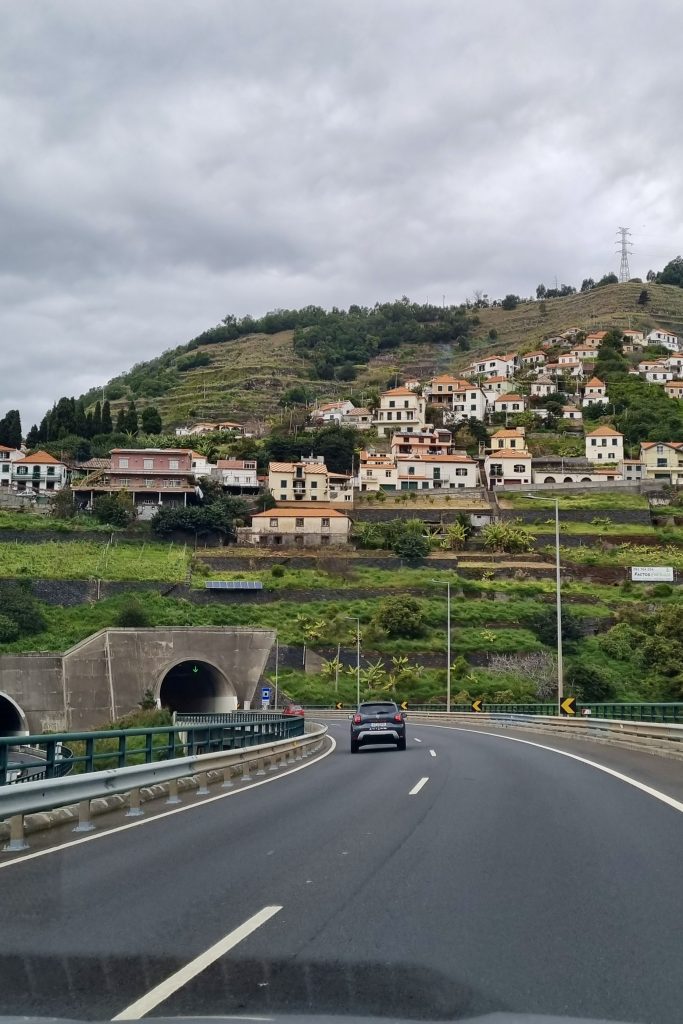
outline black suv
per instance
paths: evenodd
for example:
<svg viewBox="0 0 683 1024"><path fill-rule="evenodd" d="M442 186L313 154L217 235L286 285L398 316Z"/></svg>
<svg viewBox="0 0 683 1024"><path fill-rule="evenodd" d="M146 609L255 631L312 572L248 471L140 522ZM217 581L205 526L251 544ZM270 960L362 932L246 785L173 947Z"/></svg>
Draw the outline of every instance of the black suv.
<svg viewBox="0 0 683 1024"><path fill-rule="evenodd" d="M351 753L357 753L361 745L377 743L395 743L398 750L406 750L406 735L405 716L394 702L387 701L361 703L351 720Z"/></svg>

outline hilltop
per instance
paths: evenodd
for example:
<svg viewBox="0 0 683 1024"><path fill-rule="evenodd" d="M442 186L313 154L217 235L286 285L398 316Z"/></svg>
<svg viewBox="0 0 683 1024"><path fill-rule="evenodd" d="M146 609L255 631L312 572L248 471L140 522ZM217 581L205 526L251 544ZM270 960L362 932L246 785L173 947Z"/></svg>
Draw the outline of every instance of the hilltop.
<svg viewBox="0 0 683 1024"><path fill-rule="evenodd" d="M354 322L353 306L348 314L340 314L346 336L317 341L325 333L316 326L293 329L275 329L288 318L271 314L253 323L274 329L225 338L226 329L219 326L188 343L113 379L106 388L113 410L134 398L139 409L154 403L168 428L192 419L230 418L242 421L273 418L290 388L305 388L309 398L342 396L386 387L396 375L426 378L436 373L461 370L475 354L535 349L542 340L573 326L585 331L618 327L648 330L661 325L683 336L683 289L670 285L632 282L546 300L520 302L515 309L505 310L501 306L436 308L396 303L366 311ZM397 321L395 348L388 337L377 343L370 320L378 309L391 311L409 309L417 335L402 341L406 323ZM84 397L91 404L101 395L100 389L94 389ZM645 306L637 303L644 286L650 299ZM350 357L335 366L321 359L343 359L346 352ZM306 331L317 332L306 348ZM351 336L345 318L355 327ZM391 333L392 323L385 324L385 332ZM340 371L350 379L339 379Z"/></svg>

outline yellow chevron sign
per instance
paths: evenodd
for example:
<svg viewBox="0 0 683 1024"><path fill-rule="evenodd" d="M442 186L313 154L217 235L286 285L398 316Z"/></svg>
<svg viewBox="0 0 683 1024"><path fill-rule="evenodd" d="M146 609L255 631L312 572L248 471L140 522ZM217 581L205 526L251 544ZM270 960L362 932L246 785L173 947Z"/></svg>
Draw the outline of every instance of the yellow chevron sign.
<svg viewBox="0 0 683 1024"><path fill-rule="evenodd" d="M400 705L401 709L401 710L406 711L408 710L408 702L406 701L402 701Z"/></svg>
<svg viewBox="0 0 683 1024"><path fill-rule="evenodd" d="M482 708L482 699L475 699L471 704L471 710L474 712L481 712Z"/></svg>
<svg viewBox="0 0 683 1024"><path fill-rule="evenodd" d="M560 706L562 711L563 712L568 715L574 715L576 712L576 698L573 696L568 696L562 701Z"/></svg>

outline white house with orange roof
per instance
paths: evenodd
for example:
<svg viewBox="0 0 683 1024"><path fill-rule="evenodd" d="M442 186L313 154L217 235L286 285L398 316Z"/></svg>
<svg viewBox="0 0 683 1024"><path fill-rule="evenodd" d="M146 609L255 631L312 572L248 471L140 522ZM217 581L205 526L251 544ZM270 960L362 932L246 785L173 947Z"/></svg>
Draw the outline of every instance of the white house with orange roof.
<svg viewBox="0 0 683 1024"><path fill-rule="evenodd" d="M12 464L15 462L24 458L24 454L21 450L3 445L0 445L0 488L10 489L12 478Z"/></svg>
<svg viewBox="0 0 683 1024"><path fill-rule="evenodd" d="M599 403L608 401L607 395L606 384L597 377L593 377L586 383L582 403L582 407L588 407Z"/></svg>
<svg viewBox="0 0 683 1024"><path fill-rule="evenodd" d="M425 454L431 455L444 454L450 454L452 450L452 432L445 428L427 428L414 432L395 431L391 440L391 451L393 455L402 455Z"/></svg>
<svg viewBox="0 0 683 1024"><path fill-rule="evenodd" d="M488 384L488 380L483 387L466 380L452 377L448 375L443 375L430 380L423 391L428 402L444 409L444 421L453 424L465 421L473 417L484 422L489 406L488 393L485 389Z"/></svg>
<svg viewBox="0 0 683 1024"><path fill-rule="evenodd" d="M490 356L484 359L474 361L467 367L465 372L469 376L476 376L483 375L484 377L505 376L512 376L519 365L519 356L515 353L507 353L500 356Z"/></svg>
<svg viewBox="0 0 683 1024"><path fill-rule="evenodd" d="M390 436L397 429L410 432L425 427L426 423L425 417L426 399L420 395L403 386L384 391L380 396L380 404L375 416L373 423L380 437Z"/></svg>
<svg viewBox="0 0 683 1024"><path fill-rule="evenodd" d="M596 349L598 348L606 336L608 332L604 330L589 333L584 340L584 345L590 346Z"/></svg>
<svg viewBox="0 0 683 1024"><path fill-rule="evenodd" d="M526 397L518 394L510 393L496 397L494 404L494 411L497 413L509 413L511 414L524 412L527 407L527 402Z"/></svg>
<svg viewBox="0 0 683 1024"><path fill-rule="evenodd" d="M311 411L311 418L326 423L341 423L343 417L354 409L353 403L349 400L340 400L319 405Z"/></svg>
<svg viewBox="0 0 683 1024"><path fill-rule="evenodd" d="M438 491L471 488L477 487L479 483L478 463L465 453L430 455L400 455L396 457L397 481L397 490L421 490Z"/></svg>
<svg viewBox="0 0 683 1024"><path fill-rule="evenodd" d="M511 392L515 389L515 385L513 381L509 376L501 375L488 378L483 384L482 388L489 404L492 404L497 395L504 394Z"/></svg>
<svg viewBox="0 0 683 1024"><path fill-rule="evenodd" d="M546 353L540 350L536 350L524 354L520 357L524 366L539 366L545 364L547 361L547 357Z"/></svg>
<svg viewBox="0 0 683 1024"><path fill-rule="evenodd" d="M360 453L358 477L358 488L364 492L385 490L394 492L397 488L397 472L395 455L369 450L364 450Z"/></svg>
<svg viewBox="0 0 683 1024"><path fill-rule="evenodd" d="M268 467L268 488L277 502L311 502L315 501L330 502L329 485L329 474L323 458L314 456L295 462L271 462Z"/></svg>
<svg viewBox="0 0 683 1024"><path fill-rule="evenodd" d="M638 372L649 382L663 385L668 381L673 380L675 376L674 370L669 368L667 359L662 359L653 361L647 360L641 361L638 365Z"/></svg>
<svg viewBox="0 0 683 1024"><path fill-rule="evenodd" d="M19 493L24 492L32 492L38 494L46 494L60 490L67 482L67 468L65 464L46 452L41 450L11 462L11 489Z"/></svg>
<svg viewBox="0 0 683 1024"><path fill-rule="evenodd" d="M452 407L454 395L461 393L472 386L468 381L450 374L441 374L427 381L423 389L423 394L429 404Z"/></svg>
<svg viewBox="0 0 683 1024"><path fill-rule="evenodd" d="M665 392L669 397L677 399L683 399L683 380L678 380L674 379L665 383L664 388Z"/></svg>
<svg viewBox="0 0 683 1024"><path fill-rule="evenodd" d="M657 345L662 346L672 352L678 352L680 347L679 340L676 334L666 329L660 328L656 328L647 333L646 340L649 345Z"/></svg>
<svg viewBox="0 0 683 1024"><path fill-rule="evenodd" d="M532 456L527 449L515 450L504 448L488 453L484 461L484 472L488 489L503 486L524 486L532 483Z"/></svg>
<svg viewBox="0 0 683 1024"><path fill-rule="evenodd" d="M624 457L624 434L607 425L602 425L585 435L585 457L592 462L621 462Z"/></svg>
<svg viewBox="0 0 683 1024"><path fill-rule="evenodd" d="M583 421L583 416L580 409L573 405L564 405L562 408L562 419L580 423Z"/></svg>

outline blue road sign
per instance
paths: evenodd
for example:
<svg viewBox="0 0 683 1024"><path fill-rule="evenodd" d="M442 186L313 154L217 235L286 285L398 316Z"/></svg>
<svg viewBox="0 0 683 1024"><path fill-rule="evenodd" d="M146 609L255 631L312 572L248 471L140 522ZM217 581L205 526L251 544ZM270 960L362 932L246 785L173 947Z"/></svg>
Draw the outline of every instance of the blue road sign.
<svg viewBox="0 0 683 1024"><path fill-rule="evenodd" d="M261 692L261 698L263 702L269 702L271 695L271 687L263 686Z"/></svg>

